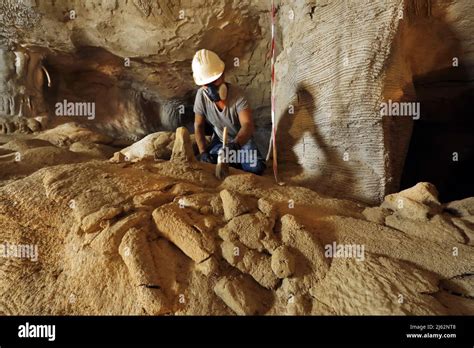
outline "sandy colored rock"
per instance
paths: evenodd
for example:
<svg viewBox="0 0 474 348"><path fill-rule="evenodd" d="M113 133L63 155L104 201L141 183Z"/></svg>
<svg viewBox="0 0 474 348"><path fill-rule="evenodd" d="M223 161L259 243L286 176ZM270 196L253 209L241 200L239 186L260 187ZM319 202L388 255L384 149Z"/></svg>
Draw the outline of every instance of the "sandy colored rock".
<svg viewBox="0 0 474 348"><path fill-rule="evenodd" d="M171 161L194 162L195 160L194 151L192 145L191 139L188 131L185 127L181 127L176 130L176 134L174 143L171 157Z"/></svg>
<svg viewBox="0 0 474 348"><path fill-rule="evenodd" d="M73 122L69 122L71 123L66 123L45 131L35 137L37 139L45 140L57 146L68 146L75 142L79 141L95 143L107 144L112 142L112 138L106 135L92 130L83 125Z"/></svg>
<svg viewBox="0 0 474 348"><path fill-rule="evenodd" d="M95 212L90 214L83 218L81 225L82 230L86 233L90 233L96 231L102 227L105 227L104 222L108 220L113 218L123 212L123 207L106 206Z"/></svg>
<svg viewBox="0 0 474 348"><path fill-rule="evenodd" d="M255 206L251 204L249 199L246 199L241 195L235 192L232 192L228 190L223 190L219 193L221 198L224 212L224 216L227 221L229 221L235 217L249 212Z"/></svg>
<svg viewBox="0 0 474 348"><path fill-rule="evenodd" d="M445 205L445 209L457 215L455 216L465 217L474 215L474 197L469 197L461 200L453 201Z"/></svg>
<svg viewBox="0 0 474 348"><path fill-rule="evenodd" d="M474 246L474 221L471 222L462 218L456 218L454 217L450 219L450 220L454 226L456 226L464 235L467 241L466 244L471 245L469 246Z"/></svg>
<svg viewBox="0 0 474 348"><path fill-rule="evenodd" d="M255 281L247 276L240 276L235 278L224 277L218 281L214 288L214 291L220 299L238 315L262 315L267 311L271 302L271 294L266 290L255 283Z"/></svg>
<svg viewBox="0 0 474 348"><path fill-rule="evenodd" d="M474 297L474 275L465 275L450 279L442 280L440 283L440 287L449 291L457 295L461 295L467 297Z"/></svg>
<svg viewBox="0 0 474 348"><path fill-rule="evenodd" d="M150 217L147 213L137 212L123 218L111 225L105 228L88 243L93 249L105 255L113 255L117 254L119 246L125 233L132 228L142 228L148 225Z"/></svg>
<svg viewBox="0 0 474 348"><path fill-rule="evenodd" d="M224 241L221 245L222 256L227 262L241 271L241 272L249 274L257 282L262 286L269 289L275 288L278 283L278 279L272 271L271 262L271 257L255 250L246 248L242 243L236 242L235 243Z"/></svg>
<svg viewBox="0 0 474 348"><path fill-rule="evenodd" d="M151 207L155 208L164 204L169 203L174 199L174 195L168 193L157 191L144 192L146 193L139 194L133 197L133 204L137 207Z"/></svg>
<svg viewBox="0 0 474 348"><path fill-rule="evenodd" d="M369 207L365 209L364 209L362 213L367 220L373 222L380 224L385 224L385 219L389 214L390 216L390 210L379 207Z"/></svg>
<svg viewBox="0 0 474 348"><path fill-rule="evenodd" d="M298 254L294 254L295 263L293 276L290 278L284 278L283 285L287 291L293 293L304 293L325 277L329 269L330 260L324 256L324 248L316 235L306 229L293 215L287 214L281 218L281 239L283 244L293 250L297 250Z"/></svg>
<svg viewBox="0 0 474 348"><path fill-rule="evenodd" d="M170 144L171 146L174 140L174 133L170 132L157 132L148 135L129 146L115 153L111 160L112 162L133 161L131 162L147 159L161 159L168 160L171 155Z"/></svg>
<svg viewBox="0 0 474 348"><path fill-rule="evenodd" d="M71 152L84 154L93 157L101 159L108 159L113 155L116 150L114 147L102 144L84 142L82 141L72 143L69 147L69 149Z"/></svg>
<svg viewBox="0 0 474 348"><path fill-rule="evenodd" d="M365 262L359 262L352 258L337 258L333 260L329 271L325 278L311 289L311 295L317 300L313 309L313 314L328 314L320 302L336 311L331 314L342 315L357 315L363 313L369 313L373 315L381 315L392 313L415 315L423 315L447 313L446 309L430 295L438 291L437 285L437 279L428 273L403 263L382 257L374 257L367 255ZM347 280L341 285L341 278ZM395 280L404 279L403 283Z"/></svg>
<svg viewBox="0 0 474 348"><path fill-rule="evenodd" d="M396 212L401 216L407 219L426 221L434 214L433 210L428 206L418 202L406 197L400 196L396 194L386 196L384 201L381 206L382 209L389 209Z"/></svg>
<svg viewBox="0 0 474 348"><path fill-rule="evenodd" d="M253 249L260 251L267 250L269 251L275 249L279 244L273 232L274 221L268 218L261 212L240 215L232 219L226 226L219 230L219 235L223 240L230 241L239 241L247 247Z"/></svg>
<svg viewBox="0 0 474 348"><path fill-rule="evenodd" d="M197 263L201 262L207 258L212 254L214 246L211 241L207 239L192 226L180 208L173 204L168 204L153 210L153 218L159 233L169 240L184 252L188 256Z"/></svg>
<svg viewBox="0 0 474 348"><path fill-rule="evenodd" d="M436 240L447 243L466 243L465 239L463 235L456 226L455 226L446 218L441 215L436 215L427 221L418 221L402 218L397 212L396 214L390 215L385 218L385 223L386 225L404 232L408 234L414 235L424 239Z"/></svg>
<svg viewBox="0 0 474 348"><path fill-rule="evenodd" d="M204 275L206 276L217 275L219 272L219 264L215 257L212 256L207 259L203 261L200 263L196 264L196 269Z"/></svg>
<svg viewBox="0 0 474 348"><path fill-rule="evenodd" d="M272 270L277 277L281 279L286 278L294 274L295 270L295 260L294 256L291 251L287 246L279 246L273 253L271 257L271 266Z"/></svg>
<svg viewBox="0 0 474 348"><path fill-rule="evenodd" d="M405 197L411 199L411 200L437 209L440 205L438 198L438 192L435 186L428 182L421 182L410 188L403 190L396 194L401 197Z"/></svg>
<svg viewBox="0 0 474 348"><path fill-rule="evenodd" d="M10 141L5 144L0 146L0 149L9 150L13 152L17 151L21 153L33 148L35 148L53 145L49 142L44 140L36 139L15 139L11 141Z"/></svg>
<svg viewBox="0 0 474 348"><path fill-rule="evenodd" d="M127 267L130 276L136 289L138 300L149 315L159 315L168 312L167 303L166 299L157 282L158 278L154 270L154 262L152 254L146 238L146 231L134 228L128 230L123 238L119 248L120 254Z"/></svg>

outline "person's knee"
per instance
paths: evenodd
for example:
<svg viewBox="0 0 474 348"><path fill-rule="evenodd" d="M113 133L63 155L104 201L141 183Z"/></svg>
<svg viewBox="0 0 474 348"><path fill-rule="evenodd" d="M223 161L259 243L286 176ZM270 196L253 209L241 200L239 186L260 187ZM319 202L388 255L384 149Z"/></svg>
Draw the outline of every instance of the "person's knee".
<svg viewBox="0 0 474 348"><path fill-rule="evenodd" d="M257 175L261 175L264 171L266 168L265 162L263 160L259 160L255 163L242 163L242 168L244 171L252 173Z"/></svg>

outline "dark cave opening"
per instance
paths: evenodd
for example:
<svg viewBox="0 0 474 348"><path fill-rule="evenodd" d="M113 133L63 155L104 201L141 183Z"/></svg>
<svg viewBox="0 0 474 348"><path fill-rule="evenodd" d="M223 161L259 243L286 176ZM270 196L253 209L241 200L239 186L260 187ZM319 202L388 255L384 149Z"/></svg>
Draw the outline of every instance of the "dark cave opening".
<svg viewBox="0 0 474 348"><path fill-rule="evenodd" d="M413 131L401 180L401 190L410 187L421 181L427 181L432 183L438 188L440 201L444 202L461 199L474 195L474 186L472 182L472 169L474 165L474 114L472 104L474 97L474 80L469 78L468 70L461 67L453 67L414 78L414 84L418 100L420 104L421 115L420 119L414 121Z"/></svg>

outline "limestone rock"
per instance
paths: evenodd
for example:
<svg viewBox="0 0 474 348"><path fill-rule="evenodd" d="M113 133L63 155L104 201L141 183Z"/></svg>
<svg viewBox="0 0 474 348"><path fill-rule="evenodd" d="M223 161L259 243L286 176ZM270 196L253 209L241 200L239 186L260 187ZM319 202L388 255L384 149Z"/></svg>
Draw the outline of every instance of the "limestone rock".
<svg viewBox="0 0 474 348"><path fill-rule="evenodd" d="M225 189L220 192L220 196L222 200L224 215L225 219L228 221L232 219L237 216L247 213L251 210L253 206L249 203L249 199L246 199L241 195L235 192L230 191Z"/></svg>
<svg viewBox="0 0 474 348"><path fill-rule="evenodd" d="M463 218L455 218L455 217L450 219L450 220L459 230L463 232L467 240L467 244L471 246L474 246L474 221L471 222Z"/></svg>
<svg viewBox="0 0 474 348"><path fill-rule="evenodd" d="M176 130L176 135L172 153L171 158L172 161L193 162L195 161L194 151L192 145L191 139L188 131L185 127L181 127Z"/></svg>
<svg viewBox="0 0 474 348"><path fill-rule="evenodd" d="M226 226L219 230L219 236L226 241L239 241L247 247L259 251L275 249L279 244L273 232L274 222L273 220L269 219L261 212L253 213L249 213L238 216L232 219Z"/></svg>
<svg viewBox="0 0 474 348"><path fill-rule="evenodd" d="M114 255L118 253L119 246L125 233L132 228L140 229L142 227L147 226L149 218L148 213L137 212L121 219L115 223L105 228L96 236L93 239L90 243L91 247L98 252L107 255Z"/></svg>
<svg viewBox="0 0 474 348"><path fill-rule="evenodd" d="M171 146L173 143L175 135L171 132L157 132L148 135L129 146L115 153L111 161L116 162L129 161L133 162L145 159L161 159L168 160L171 156Z"/></svg>
<svg viewBox="0 0 474 348"><path fill-rule="evenodd" d="M373 222L384 225L386 216L390 215L390 211L386 209L379 207L369 207L365 209L362 213L367 220Z"/></svg>
<svg viewBox="0 0 474 348"><path fill-rule="evenodd" d="M95 212L90 214L83 218L81 225L82 230L86 233L90 233L96 231L102 227L105 227L104 222L113 218L123 212L123 208L114 206L104 206L99 210Z"/></svg>
<svg viewBox="0 0 474 348"><path fill-rule="evenodd" d="M437 292L437 279L428 273L403 263L382 257L367 256L364 262L359 262L352 258L338 258L333 260L331 267L326 277L311 289L311 295L317 299L313 313L324 313L324 307L320 303L328 305L335 310L334 315L358 315L362 313L369 313L373 315L382 315L392 313L397 313L401 315L425 315L447 313L445 308L429 294ZM343 286L341 286L341 279L345 279ZM403 283L396 279L404 279Z"/></svg>
<svg viewBox="0 0 474 348"><path fill-rule="evenodd" d="M152 191L139 194L133 197L133 203L137 208L144 207L151 207L155 208L164 204L170 203L174 199L174 195L167 193L159 191Z"/></svg>
<svg viewBox="0 0 474 348"><path fill-rule="evenodd" d="M386 217L385 222L386 225L412 235L420 237L424 239L436 240L441 242L454 243L465 243L464 237L456 227L448 221L449 220L441 215L437 215L427 221L417 221L409 219L403 219L402 216L397 213Z"/></svg>
<svg viewBox="0 0 474 348"><path fill-rule="evenodd" d="M461 200L453 201L445 205L445 209L455 214L460 217L474 216L474 197L469 197Z"/></svg>
<svg viewBox="0 0 474 348"><path fill-rule="evenodd" d="M53 144L59 146L68 146L75 142L80 141L95 143L107 144L112 142L112 138L106 135L92 130L78 123L70 122L71 123L66 123L45 131L36 136L35 138L48 141Z"/></svg>
<svg viewBox="0 0 474 348"><path fill-rule="evenodd" d="M266 288L271 289L275 288L278 283L278 278L273 274L271 264L271 257L257 251L247 248L242 244L238 242L233 243L231 242L225 241L221 243L222 256L227 262L241 271L250 275L261 285Z"/></svg>
<svg viewBox="0 0 474 348"><path fill-rule="evenodd" d="M451 279L443 280L441 282L441 287L444 289L448 289L450 292L467 297L474 297L474 275L466 275Z"/></svg>
<svg viewBox="0 0 474 348"><path fill-rule="evenodd" d="M91 143L80 141L72 143L69 147L69 149L71 152L84 154L93 157L101 159L108 159L113 155L116 150L116 148L107 145L94 143Z"/></svg>
<svg viewBox="0 0 474 348"><path fill-rule="evenodd" d="M294 274L295 270L295 259L289 248L286 246L279 246L273 253L271 257L271 267L275 275L279 278L286 278Z"/></svg>
<svg viewBox="0 0 474 348"><path fill-rule="evenodd" d="M30 149L41 147L49 146L53 145L49 142L44 140L36 139L14 139L0 146L0 149L9 150L13 152L18 152L22 153Z"/></svg>
<svg viewBox="0 0 474 348"><path fill-rule="evenodd" d="M184 252L189 257L198 263L208 258L214 250L214 246L210 240L205 238L202 234L193 227L179 207L173 204L168 204L153 210L153 218L159 233L169 240Z"/></svg>
<svg viewBox="0 0 474 348"><path fill-rule="evenodd" d="M414 186L405 190L401 191L396 195L408 198L419 203L427 205L431 207L438 208L440 204L438 200L438 193L436 187L432 184L428 182L420 182Z"/></svg>
<svg viewBox="0 0 474 348"><path fill-rule="evenodd" d="M433 213L433 210L428 206L418 202L406 197L400 196L396 194L386 196L384 201L380 208L385 209L389 209L396 212L401 216L408 219L419 220L424 221L428 220Z"/></svg>
<svg viewBox="0 0 474 348"><path fill-rule="evenodd" d="M167 303L165 296L157 283L158 278L155 271L155 267L153 257L149 246L146 239L146 234L142 230L131 228L124 236L119 248L120 254L128 269L129 274L137 290L138 300L149 315L159 315L168 312Z"/></svg>
<svg viewBox="0 0 474 348"><path fill-rule="evenodd" d="M204 275L207 276L217 275L219 272L219 264L215 257L212 256L207 259L203 261L200 263L196 264L196 269Z"/></svg>
<svg viewBox="0 0 474 348"><path fill-rule="evenodd" d="M236 278L224 277L218 281L214 288L214 291L220 299L238 315L260 315L265 314L271 304L271 294L266 290L262 288L252 279L247 276L241 276Z"/></svg>
<svg viewBox="0 0 474 348"><path fill-rule="evenodd" d="M294 250L298 250L298 254L294 255L295 260L294 273L291 278L285 278L283 283L290 293L305 293L304 289L308 289L324 278L329 268L329 260L325 257L323 247L317 237L305 228L305 226L298 222L293 215L287 214L281 218L281 238L284 245Z"/></svg>

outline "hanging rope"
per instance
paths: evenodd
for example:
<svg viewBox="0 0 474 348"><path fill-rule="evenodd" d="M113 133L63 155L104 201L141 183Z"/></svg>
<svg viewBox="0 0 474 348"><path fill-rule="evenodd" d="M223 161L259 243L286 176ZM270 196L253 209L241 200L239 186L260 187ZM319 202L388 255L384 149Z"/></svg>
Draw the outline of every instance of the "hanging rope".
<svg viewBox="0 0 474 348"><path fill-rule="evenodd" d="M275 84L276 86L275 77L275 25L276 11L275 7L274 0L271 0L271 33L272 37L271 48L271 109L272 131L272 135L271 139L270 146L273 150L273 170L275 179L277 183L279 182L278 177L278 166L277 155L276 136L275 97ZM268 155L269 157L270 152L269 150Z"/></svg>

